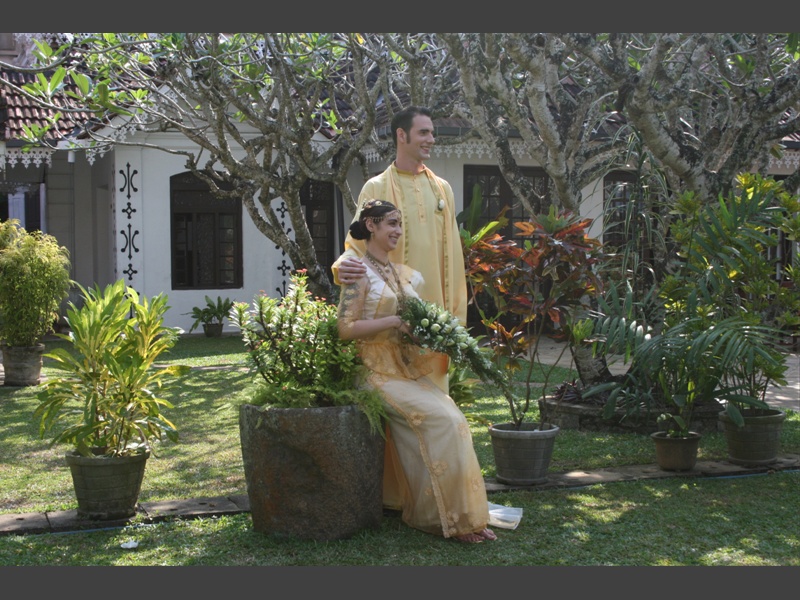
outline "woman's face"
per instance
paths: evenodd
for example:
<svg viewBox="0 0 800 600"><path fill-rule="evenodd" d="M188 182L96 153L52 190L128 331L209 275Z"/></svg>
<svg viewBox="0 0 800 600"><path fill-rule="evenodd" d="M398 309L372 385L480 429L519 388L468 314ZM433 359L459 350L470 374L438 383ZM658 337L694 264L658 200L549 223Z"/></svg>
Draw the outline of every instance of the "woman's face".
<svg viewBox="0 0 800 600"><path fill-rule="evenodd" d="M402 234L402 220L399 211L393 211L385 216L380 222L374 223L371 229L372 233L372 241L380 248L388 252L394 249L397 245Z"/></svg>

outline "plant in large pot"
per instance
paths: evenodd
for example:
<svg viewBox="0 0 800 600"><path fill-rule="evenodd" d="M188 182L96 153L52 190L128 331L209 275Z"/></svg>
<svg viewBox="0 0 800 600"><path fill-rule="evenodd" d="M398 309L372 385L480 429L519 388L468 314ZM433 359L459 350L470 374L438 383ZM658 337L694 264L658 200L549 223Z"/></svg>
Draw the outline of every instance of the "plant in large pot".
<svg viewBox="0 0 800 600"><path fill-rule="evenodd" d="M701 435L695 428L693 417L696 405L701 401L714 399L727 359L721 349L739 334L740 322L734 320L711 324L700 317L682 320L660 333L650 336L634 350L630 371L615 385L626 390L626 411L650 410L654 406L663 410L658 417L659 430L650 434L655 444L657 464L666 471L688 471L695 467Z"/></svg>
<svg viewBox="0 0 800 600"><path fill-rule="evenodd" d="M507 374L508 384L500 386L509 408L510 421L492 424L489 428L499 482L516 485L532 485L546 481L554 443L559 427L552 420L553 402L546 402L555 365L544 365L539 354L540 341L546 336L568 341L563 352L581 342L585 333L583 316L589 309L591 300L603 287L595 269L602 255L600 242L587 234L591 221L566 212L558 212L552 205L548 213L535 215L527 221L514 223L517 230L514 239L506 239L496 231L503 226L505 217L488 224L474 234L462 233L468 282L473 306L479 311L481 323L486 328L489 349L497 366ZM527 420L528 412L538 404L540 414L539 423ZM480 296L488 297L493 305L491 314L480 305ZM533 383L534 376L545 379L540 389Z"/></svg>
<svg viewBox="0 0 800 600"><path fill-rule="evenodd" d="M195 319L188 333L192 333L197 327L202 325L204 333L208 337L220 337L223 331L224 319L228 317L233 306L234 302L229 298L217 297L216 301L206 295L205 298L206 303L205 306L195 306L189 314Z"/></svg>
<svg viewBox="0 0 800 600"><path fill-rule="evenodd" d="M768 250L776 245L780 231L790 239L797 239L800 227L798 199L783 192L779 183L745 173L738 178L738 193L710 204L689 193L677 198L672 211L677 218L670 229L677 253L674 268L659 287L658 294L664 316L660 329L649 339L624 335L643 329L638 323L624 323L614 329L623 334L603 341L607 344L626 345L632 349L631 367L622 381L611 384L607 411L621 404L630 413L665 405L670 406L673 437L688 430L687 412L701 400L720 403L725 408L719 414L729 439L729 458L736 463L746 461L731 450L730 437L750 436L744 425L746 416L770 413L770 427L783 421L781 412L768 408L763 398L770 383L785 384L786 356L779 343L782 337L797 331L797 317L800 313L800 294L790 268L778 281ZM777 445L767 452L759 440L760 454L751 464L766 464L777 459ZM780 435L773 430L769 435L775 442ZM673 386L659 385L669 381Z"/></svg>
<svg viewBox="0 0 800 600"><path fill-rule="evenodd" d="M800 202L797 196L784 191L782 183L752 174L742 174L737 178L737 192L713 205L700 208L688 202L679 206L684 218L684 227L691 227L688 246L695 250L687 255L687 261L697 273L702 273L701 290L708 290L704 300L725 315L735 315L742 319L744 328L750 332L765 332L758 344L738 353L738 358L722 373L721 386L725 393L726 405L719 417L726 435L729 461L745 465L761 465L776 462L779 453L781 426L786 414L765 402L766 389L773 383L785 385L787 347L780 342L800 333L800 282L791 265L783 264L777 273L774 257L781 240L800 240Z"/></svg>
<svg viewBox="0 0 800 600"><path fill-rule="evenodd" d="M74 449L66 454L78 503L78 515L85 518L103 520L128 518L134 515L147 459L155 448L154 443L166 438L177 441L177 428L162 412L173 405L160 395L190 369L184 365L156 366L155 361L175 345L179 330L164 325L164 316L168 308L166 295L159 294L149 299L140 295L120 279L102 289L97 286L87 289L79 286L82 293L82 307L70 302L66 317L71 333L56 335L69 343L68 347L57 347L44 355L60 373L41 384L34 416L40 423L40 437L52 434L51 444L70 444Z"/></svg>
<svg viewBox="0 0 800 600"><path fill-rule="evenodd" d="M0 222L0 347L2 351L4 371L4 386L31 386L39 383L41 374L42 358L45 348L41 338L52 331L58 319L61 302L68 296L71 284L69 255L67 249L59 244L53 236L37 231L29 232L20 227L16 219Z"/></svg>
<svg viewBox="0 0 800 600"><path fill-rule="evenodd" d="M688 270L695 277L690 291L685 297L696 302L699 311L714 312L718 319L734 317L742 320L742 330L748 332L753 343L747 346L729 345L723 350L729 359L720 381L720 396L725 402L725 409L719 413L728 443L728 459L735 463L755 465L768 464L777 460L783 411L769 407L764 400L767 387L773 383L785 384L786 352L780 342L783 338L797 334L800 320L800 287L793 269L776 263L774 250L782 239L797 240L800 236L800 203L797 196L784 191L782 183L750 173L738 175L736 191L712 204L703 204L691 195L682 197L674 209L682 217L675 227L675 234Z"/></svg>
<svg viewBox="0 0 800 600"><path fill-rule="evenodd" d="M378 392L357 387L362 368L354 341L339 338L336 305L309 293L305 270L292 273L286 295L278 299L260 292L251 303L235 302L230 320L241 332L257 382L243 393L239 409L240 438L253 530L274 536L323 541L347 538L364 528L377 528L383 515L382 483L384 456L384 406Z"/></svg>

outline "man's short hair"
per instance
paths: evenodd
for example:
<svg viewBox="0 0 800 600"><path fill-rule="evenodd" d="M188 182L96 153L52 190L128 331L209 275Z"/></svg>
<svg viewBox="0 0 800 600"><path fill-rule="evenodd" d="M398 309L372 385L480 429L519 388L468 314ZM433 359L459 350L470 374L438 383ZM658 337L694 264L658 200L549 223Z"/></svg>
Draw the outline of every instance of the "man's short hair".
<svg viewBox="0 0 800 600"><path fill-rule="evenodd" d="M426 107L412 105L396 113L393 118L391 124L391 129L392 137L395 147L397 147L397 129L400 128L404 130L408 136L412 127L414 117L418 115L426 116L432 119L432 112Z"/></svg>

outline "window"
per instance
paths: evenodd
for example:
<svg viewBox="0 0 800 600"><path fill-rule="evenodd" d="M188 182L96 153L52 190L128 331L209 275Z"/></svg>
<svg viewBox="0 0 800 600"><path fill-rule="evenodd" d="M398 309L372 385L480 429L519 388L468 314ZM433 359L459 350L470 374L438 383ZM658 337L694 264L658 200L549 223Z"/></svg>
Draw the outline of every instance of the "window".
<svg viewBox="0 0 800 600"><path fill-rule="evenodd" d="M479 222L479 226L483 226L489 222L495 220L505 205L511 208L505 213L509 220L509 225L499 232L508 238L515 238L517 230L512 223L516 221L523 221L529 218L524 208L516 199L510 187L501 174L499 167L495 166L475 166L465 165L464 170L464 198L463 205L466 211L471 203L476 189L478 189L483 203L483 208ZM522 168L521 173L527 178L531 179L539 197L532 199L531 203L535 212L539 213L547 210L551 202L550 180L543 170L536 168Z"/></svg>
<svg viewBox="0 0 800 600"><path fill-rule="evenodd" d="M40 184L17 183L11 182L0 182L0 220L17 219L22 227L29 231L40 230L42 225L41 218Z"/></svg>
<svg viewBox="0 0 800 600"><path fill-rule="evenodd" d="M466 212L472 201L475 193L479 193L482 201L482 210L478 225L480 227L496 219L503 207L510 206L505 216L510 219L508 225L499 232L507 239L518 237L518 230L512 223L529 220L529 216L522 205L516 199L510 187L502 175L498 166L478 166L464 165L464 192L463 205ZM527 167L521 169L523 176L531 179L538 196L531 201L534 212L539 213L549 210L552 198L550 179L542 169ZM477 331L482 329L479 309L470 302L467 315L467 325ZM476 298L476 302L487 315L495 315L496 309L488 295L482 294ZM507 327L512 327L517 321L517 317L506 315L500 321Z"/></svg>
<svg viewBox="0 0 800 600"><path fill-rule="evenodd" d="M215 289L240 288L243 284L242 229L241 200L220 199L213 196L206 184L190 173L184 173L171 177L171 245L172 289Z"/></svg>
<svg viewBox="0 0 800 600"><path fill-rule="evenodd" d="M791 267L797 259L795 255L795 245L787 236L785 232L781 231L769 233L777 233L778 239L778 243L773 247L767 249L768 255L768 259L775 267L775 273L777 281L782 281L785 277L787 267ZM777 175L772 178L777 181L781 181L786 179L786 175Z"/></svg>
<svg viewBox="0 0 800 600"><path fill-rule="evenodd" d="M604 179L604 208L603 215L604 219L603 242L606 246L618 249L625 246L629 237L626 233L632 223L630 218L629 211L635 211L635 204L632 199L633 185L636 179L632 173L617 171L608 174Z"/></svg>
<svg viewBox="0 0 800 600"><path fill-rule="evenodd" d="M313 241L318 263L325 269L328 276L332 281L332 274L330 267L336 257L334 255L334 220L333 216L335 212L334 187L332 183L313 180L308 180L304 185L300 193L301 204L305 207L305 216Z"/></svg>

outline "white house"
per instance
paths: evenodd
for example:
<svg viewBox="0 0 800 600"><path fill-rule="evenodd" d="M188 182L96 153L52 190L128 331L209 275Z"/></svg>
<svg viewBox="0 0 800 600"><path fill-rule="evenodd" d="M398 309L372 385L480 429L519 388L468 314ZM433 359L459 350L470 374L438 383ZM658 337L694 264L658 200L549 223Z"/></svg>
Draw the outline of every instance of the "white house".
<svg viewBox="0 0 800 600"><path fill-rule="evenodd" d="M209 196L185 171L183 157L148 148L120 145L100 157L80 152L39 148L25 153L19 140L22 125L44 118L34 107L0 87L0 219L18 218L27 229L40 229L53 235L70 251L73 279L85 286L106 284L121 278L147 297L164 291L169 297L168 325L189 329L193 321L188 314L194 306L203 306L205 295L249 302L261 289L273 295L284 292L292 266L281 249L259 232L241 206L205 202ZM427 166L451 183L459 212L471 196L472 185L480 182L498 208L513 198L488 147L477 140L460 144L435 147ZM352 216L343 209L332 188L320 187L307 194L307 214L318 221L320 262L329 266L341 250L343 237ZM582 214L595 219L592 235L601 236L605 182L600 181L583 189ZM772 162L772 172L778 176L796 170L800 157L797 140L789 140L793 145L780 161ZM181 134L161 133L149 141L175 149L190 149L189 140ZM368 153L370 174L381 172L387 165L376 152ZM529 176L545 180L546 176L531 160L520 159L520 164L530 167ZM348 180L356 194L363 184L362 176L355 169ZM8 34L0 34L0 59L8 43Z"/></svg>

